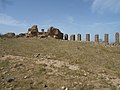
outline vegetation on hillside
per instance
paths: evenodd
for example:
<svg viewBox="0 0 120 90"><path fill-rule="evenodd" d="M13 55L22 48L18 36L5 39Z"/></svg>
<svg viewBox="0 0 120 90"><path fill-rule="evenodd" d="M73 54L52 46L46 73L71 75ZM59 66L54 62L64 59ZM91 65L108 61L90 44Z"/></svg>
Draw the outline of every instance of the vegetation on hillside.
<svg viewBox="0 0 120 90"><path fill-rule="evenodd" d="M119 90L120 88L120 47L111 47L102 45L98 43L88 42L69 41L52 39L48 38L49 39L23 38L13 38L9 39L5 38L7 39L0 39L0 89L3 90Z"/></svg>

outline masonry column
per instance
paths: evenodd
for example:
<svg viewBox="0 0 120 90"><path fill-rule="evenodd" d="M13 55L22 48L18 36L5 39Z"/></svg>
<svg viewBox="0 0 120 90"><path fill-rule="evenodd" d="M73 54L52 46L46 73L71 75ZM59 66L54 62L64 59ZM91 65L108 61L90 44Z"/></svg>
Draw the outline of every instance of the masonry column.
<svg viewBox="0 0 120 90"><path fill-rule="evenodd" d="M64 36L64 40L68 40L68 34L65 34Z"/></svg>
<svg viewBox="0 0 120 90"><path fill-rule="evenodd" d="M78 34L77 36L77 40L80 41L81 41L81 34Z"/></svg>
<svg viewBox="0 0 120 90"><path fill-rule="evenodd" d="M95 36L95 42L99 42L99 35L97 33Z"/></svg>
<svg viewBox="0 0 120 90"><path fill-rule="evenodd" d="M70 37L70 40L75 41L75 35L73 33Z"/></svg>
<svg viewBox="0 0 120 90"><path fill-rule="evenodd" d="M108 45L109 44L109 40L107 39L109 39L109 35L107 33L106 35L105 33L104 38L105 45Z"/></svg>
<svg viewBox="0 0 120 90"><path fill-rule="evenodd" d="M86 34L86 41L90 41L90 34Z"/></svg>
<svg viewBox="0 0 120 90"><path fill-rule="evenodd" d="M120 33L116 32L115 37L115 45L119 45L119 34Z"/></svg>

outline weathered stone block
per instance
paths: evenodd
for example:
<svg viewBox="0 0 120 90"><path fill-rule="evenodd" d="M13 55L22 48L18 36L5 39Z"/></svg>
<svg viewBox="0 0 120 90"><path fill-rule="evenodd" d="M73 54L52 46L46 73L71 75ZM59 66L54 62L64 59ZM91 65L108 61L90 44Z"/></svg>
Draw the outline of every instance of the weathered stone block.
<svg viewBox="0 0 120 90"><path fill-rule="evenodd" d="M115 45L119 45L119 34L118 31L115 35Z"/></svg>
<svg viewBox="0 0 120 90"><path fill-rule="evenodd" d="M77 36L77 40L80 41L81 41L81 34L78 34Z"/></svg>
<svg viewBox="0 0 120 90"><path fill-rule="evenodd" d="M90 41L90 34L86 34L86 41Z"/></svg>
<svg viewBox="0 0 120 90"><path fill-rule="evenodd" d="M68 40L68 34L65 34L63 39L66 40Z"/></svg>
<svg viewBox="0 0 120 90"><path fill-rule="evenodd" d="M99 35L97 33L95 36L95 42L99 42Z"/></svg>
<svg viewBox="0 0 120 90"><path fill-rule="evenodd" d="M106 45L110 44L109 43L109 34L105 34L104 37L105 46Z"/></svg>
<svg viewBox="0 0 120 90"><path fill-rule="evenodd" d="M70 40L75 41L75 35L73 33L70 37Z"/></svg>

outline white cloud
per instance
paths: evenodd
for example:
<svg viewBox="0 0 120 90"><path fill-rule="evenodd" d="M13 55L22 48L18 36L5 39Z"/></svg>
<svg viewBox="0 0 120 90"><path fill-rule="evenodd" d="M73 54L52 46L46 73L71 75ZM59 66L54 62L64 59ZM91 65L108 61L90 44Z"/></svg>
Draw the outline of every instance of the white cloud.
<svg viewBox="0 0 120 90"><path fill-rule="evenodd" d="M103 13L107 11L111 12L118 13L120 12L120 0L94 0L92 4L92 11L94 12Z"/></svg>
<svg viewBox="0 0 120 90"><path fill-rule="evenodd" d="M25 22L22 22L17 20L12 17L2 13L0 13L0 24L4 25L15 26L26 26Z"/></svg>
<svg viewBox="0 0 120 90"><path fill-rule="evenodd" d="M67 17L67 19L69 23L73 23L74 22L74 18L72 16L68 16L70 17Z"/></svg>

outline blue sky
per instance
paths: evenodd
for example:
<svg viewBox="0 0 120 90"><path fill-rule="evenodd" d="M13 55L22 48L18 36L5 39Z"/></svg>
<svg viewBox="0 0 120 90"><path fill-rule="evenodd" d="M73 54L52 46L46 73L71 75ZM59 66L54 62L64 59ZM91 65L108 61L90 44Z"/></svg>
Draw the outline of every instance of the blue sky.
<svg viewBox="0 0 120 90"><path fill-rule="evenodd" d="M116 32L120 32L120 0L0 0L0 33L5 34L3 33L10 32L14 32L18 34L18 33L27 32L27 29L33 25L38 25L39 29L39 32L43 27L46 31L50 26L53 26L59 28L63 33L72 34L76 34L81 33L82 35L83 40L85 40L85 34L89 33L90 35L91 33L91 39L93 40L95 34L99 34L101 39L105 38L104 37L104 34L107 33L110 35L110 41L113 41L114 39L114 35Z"/></svg>

